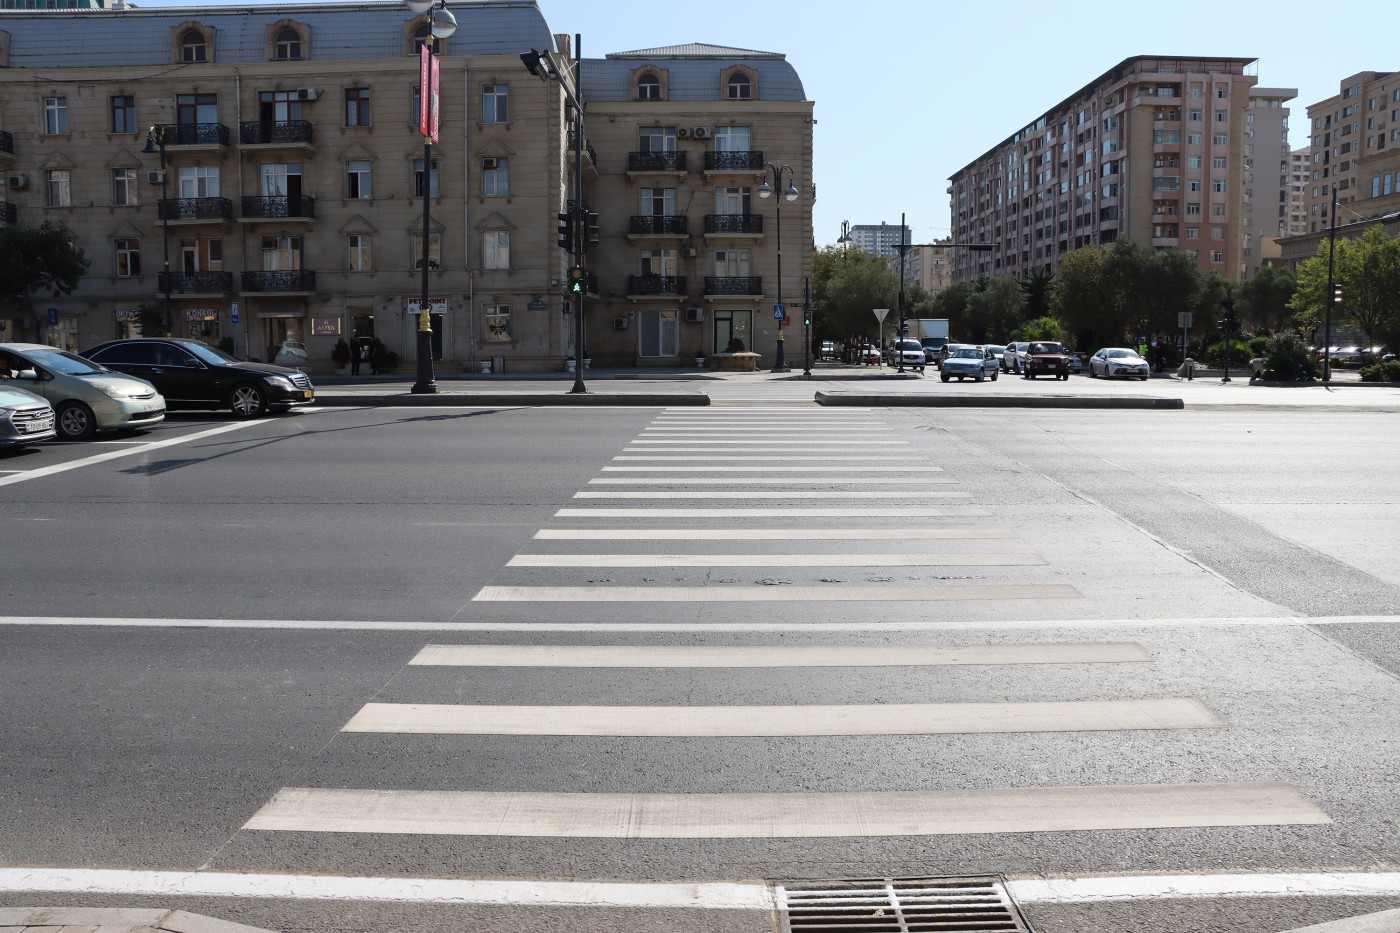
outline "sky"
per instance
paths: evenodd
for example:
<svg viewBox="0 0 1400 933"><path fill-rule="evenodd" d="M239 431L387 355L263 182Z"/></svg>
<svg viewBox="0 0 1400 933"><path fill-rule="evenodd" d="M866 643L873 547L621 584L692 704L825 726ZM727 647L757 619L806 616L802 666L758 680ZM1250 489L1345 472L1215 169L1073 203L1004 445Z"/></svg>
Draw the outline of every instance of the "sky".
<svg viewBox="0 0 1400 933"><path fill-rule="evenodd" d="M536 0L553 33L580 34L585 57L694 42L781 53L793 64L815 109L813 178L818 198L812 209L816 245L835 244L844 219L853 224L898 223L903 212L914 242L928 242L949 235L948 177L1120 62L1137 55L1257 57L1258 87L1297 88L1291 107L1290 140L1294 148L1308 143L1307 107L1336 94L1345 78L1363 71L1400 71L1400 54L1390 28L1369 28L1363 6L1377 14L1386 4L1372 0L1350 13L1346 26L1321 30L1325 0L1279 0L1263 5L1234 0L1166 0L1153 4L1003 0L990 6L942 0L810 0L788 4L709 0L704 5L637 0ZM140 7L246 5L244 0L134 0ZM448 0L451 9L470 2Z"/></svg>

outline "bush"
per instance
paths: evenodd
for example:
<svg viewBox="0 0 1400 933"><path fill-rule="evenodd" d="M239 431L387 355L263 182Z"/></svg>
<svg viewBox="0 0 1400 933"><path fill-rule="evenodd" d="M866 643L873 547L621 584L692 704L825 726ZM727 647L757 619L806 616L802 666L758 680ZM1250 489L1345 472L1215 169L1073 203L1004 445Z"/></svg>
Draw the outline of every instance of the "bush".
<svg viewBox="0 0 1400 933"><path fill-rule="evenodd" d="M1392 360L1374 363L1364 367L1360 371L1360 377L1362 381L1371 382L1400 382L1400 360Z"/></svg>
<svg viewBox="0 0 1400 933"><path fill-rule="evenodd" d="M1248 340L1248 343L1252 357L1264 356L1271 341L1267 336L1256 336Z"/></svg>
<svg viewBox="0 0 1400 933"><path fill-rule="evenodd" d="M744 342L740 338L734 337L727 342L725 353L742 353L746 351Z"/></svg>
<svg viewBox="0 0 1400 933"><path fill-rule="evenodd" d="M1317 374L1317 363L1301 339L1292 334L1282 334L1269 339L1261 354L1265 360L1263 373L1264 379L1280 381L1299 381L1313 379Z"/></svg>
<svg viewBox="0 0 1400 933"><path fill-rule="evenodd" d="M332 360L337 364L342 366L348 363L350 358L350 350L349 345L343 337L338 339L332 350L331 355Z"/></svg>
<svg viewBox="0 0 1400 933"><path fill-rule="evenodd" d="M234 340L232 336L225 336L220 339L218 343L218 348L229 355L234 355Z"/></svg>
<svg viewBox="0 0 1400 933"><path fill-rule="evenodd" d="M378 365L381 370L392 369L396 369L400 362L399 355L394 351L381 347L378 359Z"/></svg>
<svg viewBox="0 0 1400 933"><path fill-rule="evenodd" d="M1248 343L1238 339L1231 339L1229 343L1229 360L1231 365L1243 369L1248 369L1249 361L1253 356ZM1223 340L1207 346L1204 350L1206 363L1213 368L1223 367L1225 360L1225 350L1226 342Z"/></svg>

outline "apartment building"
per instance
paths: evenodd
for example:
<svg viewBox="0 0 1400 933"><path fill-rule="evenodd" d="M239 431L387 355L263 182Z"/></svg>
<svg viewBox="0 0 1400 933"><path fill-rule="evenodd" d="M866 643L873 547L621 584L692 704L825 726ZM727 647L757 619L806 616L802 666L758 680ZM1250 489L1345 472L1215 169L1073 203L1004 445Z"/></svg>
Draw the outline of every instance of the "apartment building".
<svg viewBox="0 0 1400 933"><path fill-rule="evenodd" d="M1245 275L1244 232L1246 133L1251 91L1257 84L1252 58L1179 58L1140 56L1123 61L1025 125L952 176L949 187L954 242L993 243L990 253L953 249L954 279L965 280L984 275L1023 275L1036 268L1053 269L1060 256L1084 245L1104 245L1124 235L1144 245L1181 248L1194 255L1200 266L1237 281Z"/></svg>
<svg viewBox="0 0 1400 933"><path fill-rule="evenodd" d="M417 124L420 48L428 29L426 17L390 3L0 13L0 170L6 175L0 221L30 227L54 221L93 262L74 294L35 300L47 320L0 308L1 339L27 338L77 348L136 332L136 306L169 303L169 331L234 344L238 354L270 359L288 344L304 344L311 366L329 365L331 347L343 336L375 336L407 362L414 356L423 264L429 269L434 354L446 372L490 361L506 371L560 370L572 349L573 319L565 292L571 256L557 245L558 213L573 205L575 162L564 85L532 76L519 57L530 49L550 51L569 72L578 67L587 114L580 188L586 208L599 213L600 243L586 255L588 350L596 366L677 362L725 348L731 330L771 359L777 332L770 305L795 302L811 264L811 103L782 54L686 45L576 62L567 36L555 35L531 0L495 0L455 5L456 33L440 43L440 136L427 161ZM756 196L771 162L800 193L793 202ZM783 281L779 283L776 200L782 202ZM53 57L53 36L63 35L65 56ZM705 217L691 229L684 223L692 208ZM424 243L424 197L431 229Z"/></svg>
<svg viewBox="0 0 1400 933"><path fill-rule="evenodd" d="M1350 76L1340 83L1339 94L1306 108L1311 128L1311 166L1303 200L1308 233L1320 233L1331 227L1331 206L1335 197L1339 216L1335 219L1337 226L1376 217L1400 209L1400 73L1367 71Z"/></svg>
<svg viewBox="0 0 1400 933"><path fill-rule="evenodd" d="M1288 224L1290 180L1289 108L1284 105L1297 96L1297 89L1256 87L1250 90L1249 107L1245 115L1245 167L1242 246L1246 279L1280 256L1279 240L1288 235Z"/></svg>
<svg viewBox="0 0 1400 933"><path fill-rule="evenodd" d="M865 224L855 225L850 228L851 246L873 255L897 259L898 255L897 247L902 243L913 243L908 226L882 222L878 224Z"/></svg>
<svg viewBox="0 0 1400 933"><path fill-rule="evenodd" d="M1305 194L1310 184L1311 168L1311 146L1304 146L1291 150L1289 160L1288 227L1286 236L1296 236L1307 232L1308 226Z"/></svg>

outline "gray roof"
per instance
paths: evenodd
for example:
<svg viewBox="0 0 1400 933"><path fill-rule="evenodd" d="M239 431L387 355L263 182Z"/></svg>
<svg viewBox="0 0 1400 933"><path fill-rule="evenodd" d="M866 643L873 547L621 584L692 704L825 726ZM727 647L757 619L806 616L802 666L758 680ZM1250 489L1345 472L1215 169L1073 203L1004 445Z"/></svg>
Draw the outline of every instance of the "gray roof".
<svg viewBox="0 0 1400 933"><path fill-rule="evenodd" d="M610 53L606 57L610 59L638 59L687 56L685 57L712 57L731 58L735 57L754 58L783 58L782 54L699 43L690 43L682 45L670 46L627 52Z"/></svg>
<svg viewBox="0 0 1400 933"><path fill-rule="evenodd" d="M192 19L215 28L214 63L266 62L265 28L281 19L292 19L310 25L310 60L321 61L398 57L403 55L402 26L415 17L400 3L318 3L314 4L108 10L0 11L0 29L10 33L10 68L50 69L87 66L103 68L170 64L169 29ZM459 29L445 44L448 56L504 54L554 47L551 31L534 0L459 0L451 5Z"/></svg>
<svg viewBox="0 0 1400 933"><path fill-rule="evenodd" d="M799 102L807 100L799 75L782 54L725 47L700 42L645 50L609 54L603 59L584 59L582 63L583 97L589 101L622 102L632 99L630 75L648 62L667 72L667 99L679 102L711 102L721 100L720 74L731 65L741 64L754 70L758 75L756 100Z"/></svg>

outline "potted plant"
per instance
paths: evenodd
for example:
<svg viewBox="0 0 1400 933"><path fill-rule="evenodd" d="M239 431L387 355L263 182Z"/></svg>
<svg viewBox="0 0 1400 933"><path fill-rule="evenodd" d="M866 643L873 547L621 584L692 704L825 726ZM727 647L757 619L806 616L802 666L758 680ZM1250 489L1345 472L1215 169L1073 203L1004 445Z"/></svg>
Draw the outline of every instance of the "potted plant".
<svg viewBox="0 0 1400 933"><path fill-rule="evenodd" d="M349 361L350 357L350 350L349 345L343 337L338 339L331 352L331 357L334 363L341 369L345 368Z"/></svg>
<svg viewBox="0 0 1400 933"><path fill-rule="evenodd" d="M384 348L380 350L379 364L380 371L397 369L399 362L399 355L394 351Z"/></svg>

